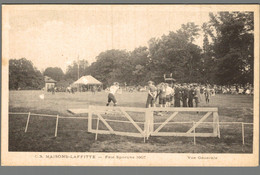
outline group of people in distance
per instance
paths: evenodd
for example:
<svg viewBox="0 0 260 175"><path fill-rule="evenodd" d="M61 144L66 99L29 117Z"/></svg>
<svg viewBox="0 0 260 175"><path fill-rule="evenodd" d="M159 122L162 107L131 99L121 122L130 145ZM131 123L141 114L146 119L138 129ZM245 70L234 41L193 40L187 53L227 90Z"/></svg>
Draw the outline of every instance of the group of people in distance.
<svg viewBox="0 0 260 175"><path fill-rule="evenodd" d="M160 107L168 107L172 106L177 107L193 107L195 101L195 106L198 107L201 100L200 88L198 85L194 84L187 85L185 83L181 85L181 84L170 85L167 83L160 83L156 87L152 81L148 81L148 95L146 105L147 108L152 107L156 107L156 102L158 98ZM204 92L205 96L206 103L209 103L210 98L211 94L210 90L207 87Z"/></svg>
<svg viewBox="0 0 260 175"><path fill-rule="evenodd" d="M191 107L195 106L198 107L201 100L201 93L205 94L205 99L206 103L209 103L212 92L210 90L208 86L202 91L201 90L200 86L199 86L195 84L176 84L174 85L166 83L161 83L156 86L155 86L153 81L149 81L148 84L147 88L148 94L146 104L146 108L152 107L156 107L156 102L159 101L159 106L162 107L172 107L170 106L179 107ZM119 93L120 95L122 92L122 88L121 90L118 82L114 82L114 84L109 88L108 101L106 105L109 106L109 105L111 101L113 102L115 107L117 105L117 101L115 97L115 93Z"/></svg>

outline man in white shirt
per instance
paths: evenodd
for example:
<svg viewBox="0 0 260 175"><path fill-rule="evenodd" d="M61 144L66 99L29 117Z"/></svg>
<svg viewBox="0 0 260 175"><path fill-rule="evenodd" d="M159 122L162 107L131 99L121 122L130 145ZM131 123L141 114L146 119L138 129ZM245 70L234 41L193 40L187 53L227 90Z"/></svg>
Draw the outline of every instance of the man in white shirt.
<svg viewBox="0 0 260 175"><path fill-rule="evenodd" d="M171 106L172 98L173 94L174 96L174 92L173 88L170 87L168 83L165 83L166 89L166 106L169 107Z"/></svg>
<svg viewBox="0 0 260 175"><path fill-rule="evenodd" d="M118 91L119 87L119 83L115 82L114 82L112 86L110 87L108 97L108 104L107 102L106 106L109 106L110 102L113 101L115 107L117 105L117 101L115 97L115 93Z"/></svg>

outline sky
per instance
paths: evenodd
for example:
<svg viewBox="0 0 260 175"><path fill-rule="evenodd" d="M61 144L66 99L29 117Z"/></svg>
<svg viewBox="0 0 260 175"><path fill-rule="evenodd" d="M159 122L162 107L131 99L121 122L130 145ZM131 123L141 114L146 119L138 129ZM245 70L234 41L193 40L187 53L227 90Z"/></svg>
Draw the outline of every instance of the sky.
<svg viewBox="0 0 260 175"><path fill-rule="evenodd" d="M131 51L136 47L148 45L148 40L154 37L160 37L164 34L166 35L171 31L177 31L184 23L193 22L200 26L209 20L209 16L210 8L198 6L160 5L157 6L153 5L148 6L146 5L113 5L70 5L26 5L22 6L12 6L4 16L7 19L3 25L9 37L8 49L8 55L9 59L13 59L26 58L32 61L35 67L42 71L48 67L60 67L65 73L68 63L78 59L86 59L91 64L101 52L111 49L121 49ZM201 37L196 40L197 45L202 45L203 38Z"/></svg>

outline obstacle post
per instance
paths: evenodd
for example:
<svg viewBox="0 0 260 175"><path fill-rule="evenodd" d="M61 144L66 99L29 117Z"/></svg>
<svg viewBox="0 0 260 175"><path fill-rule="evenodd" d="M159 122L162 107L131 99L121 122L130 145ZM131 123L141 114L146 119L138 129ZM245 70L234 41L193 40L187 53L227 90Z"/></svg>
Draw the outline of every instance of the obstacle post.
<svg viewBox="0 0 260 175"><path fill-rule="evenodd" d="M213 112L213 131L214 135L218 136L219 138L219 124L218 113L217 112Z"/></svg>
<svg viewBox="0 0 260 175"><path fill-rule="evenodd" d="M150 129L149 134L150 136L150 133L154 131L154 112L150 110L148 110L149 112L148 113L150 121L149 126Z"/></svg>
<svg viewBox="0 0 260 175"><path fill-rule="evenodd" d="M220 125L218 121L218 138L220 138Z"/></svg>
<svg viewBox="0 0 260 175"><path fill-rule="evenodd" d="M145 118L144 129L146 138L148 139L151 133L152 131L153 133L153 127L154 129L153 124L153 113L148 107L145 112Z"/></svg>
<svg viewBox="0 0 260 175"><path fill-rule="evenodd" d="M193 138L194 136L194 145L196 145L196 134L195 130L196 128L194 120L193 122L193 126L195 126L193 131L194 135Z"/></svg>
<svg viewBox="0 0 260 175"><path fill-rule="evenodd" d="M219 139L220 137L220 131L219 118L218 112L214 112L217 113L214 115L216 115L217 129L217 133Z"/></svg>
<svg viewBox="0 0 260 175"><path fill-rule="evenodd" d="M98 131L99 125L99 119L100 121L99 117L97 120L96 129L95 140L97 140Z"/></svg>
<svg viewBox="0 0 260 175"><path fill-rule="evenodd" d="M149 113L148 115L149 111L147 109L145 112L145 116L144 127L145 135L147 138L148 140L149 130ZM144 141L145 143L145 138Z"/></svg>
<svg viewBox="0 0 260 175"><path fill-rule="evenodd" d="M28 114L27 121L25 129L25 134L27 131L30 118L30 111Z"/></svg>
<svg viewBox="0 0 260 175"><path fill-rule="evenodd" d="M88 132L91 132L92 130L92 110L91 106L89 106L88 117Z"/></svg>
<svg viewBox="0 0 260 175"><path fill-rule="evenodd" d="M59 116L60 115L57 115L56 122L55 133L55 137L57 137L58 124Z"/></svg>
<svg viewBox="0 0 260 175"><path fill-rule="evenodd" d="M244 146L244 124L245 123L241 122L242 126L242 142Z"/></svg>

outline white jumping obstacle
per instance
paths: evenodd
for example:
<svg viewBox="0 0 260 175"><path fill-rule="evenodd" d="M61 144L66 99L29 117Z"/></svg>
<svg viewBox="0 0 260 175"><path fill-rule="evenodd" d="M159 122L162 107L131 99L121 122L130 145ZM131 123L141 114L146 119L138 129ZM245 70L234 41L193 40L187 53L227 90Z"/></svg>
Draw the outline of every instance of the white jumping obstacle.
<svg viewBox="0 0 260 175"><path fill-rule="evenodd" d="M98 134L111 134L127 136L139 137L143 137L144 140L149 138L149 136L171 136L194 137L220 137L219 121L218 110L217 108L144 108L122 107L117 107L95 106L89 106L88 110L82 111L81 109L81 113L88 112L88 131L96 134L96 139ZM104 115L111 114L115 113L120 117L128 119L127 121L117 120L113 120L113 122L127 122L133 125L137 129L138 133L129 132L125 131L115 131L111 125L106 121L112 121L104 118ZM184 112L206 112L206 114L201 117L197 122L192 121L190 122L169 122L172 120L180 113ZM192 127L185 132L160 132L165 126L170 123L178 124L185 123L193 123ZM162 111L172 112L174 113L163 122L161 123L154 123L154 112L160 112ZM134 120L127 112L135 112L144 113L144 129L141 129ZM212 124L213 132L211 133L207 133L195 132L196 128L203 123ZM97 122L96 129L92 128L93 115L97 116ZM100 130L98 127L100 121L106 126L108 130ZM210 117L211 115L213 118L212 122L203 122ZM154 129L154 124L161 124L157 129Z"/></svg>

